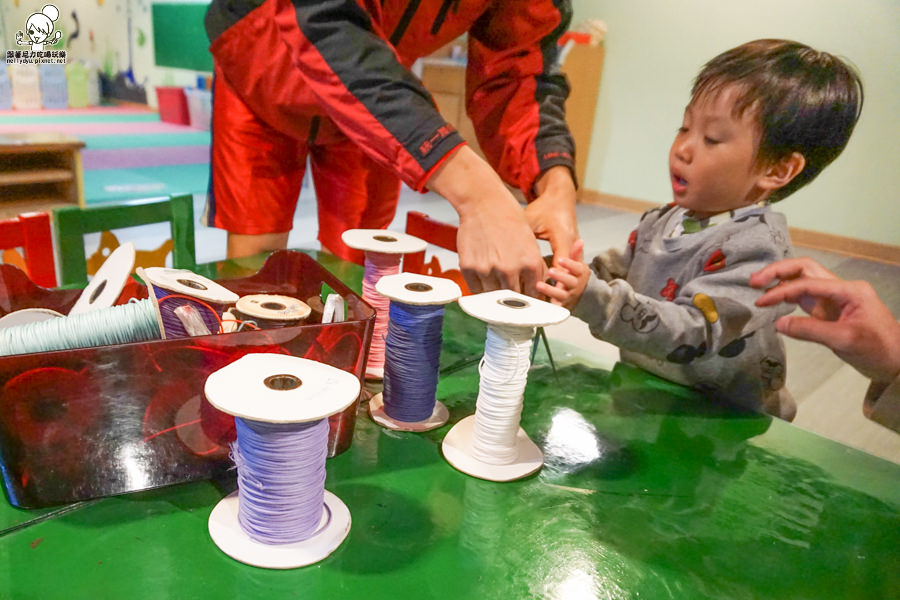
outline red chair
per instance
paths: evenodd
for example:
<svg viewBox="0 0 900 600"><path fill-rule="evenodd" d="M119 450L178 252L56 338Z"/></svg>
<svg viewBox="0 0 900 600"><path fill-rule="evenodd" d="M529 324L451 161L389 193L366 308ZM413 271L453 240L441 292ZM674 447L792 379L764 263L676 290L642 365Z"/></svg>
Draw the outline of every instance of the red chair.
<svg viewBox="0 0 900 600"><path fill-rule="evenodd" d="M416 211L408 211L405 232L429 243L457 253L457 226L435 220L423 213ZM460 270L456 269L443 270L437 257L433 256L429 262L425 263L425 251L405 255L403 261L403 271L451 279L459 285L463 295L468 295L470 292Z"/></svg>
<svg viewBox="0 0 900 600"><path fill-rule="evenodd" d="M0 221L0 250L4 250L3 255L3 262L22 268L37 285L47 288L56 287L57 281L52 240L50 217L47 212L27 212L13 218ZM23 248L24 257L17 252L16 248Z"/></svg>

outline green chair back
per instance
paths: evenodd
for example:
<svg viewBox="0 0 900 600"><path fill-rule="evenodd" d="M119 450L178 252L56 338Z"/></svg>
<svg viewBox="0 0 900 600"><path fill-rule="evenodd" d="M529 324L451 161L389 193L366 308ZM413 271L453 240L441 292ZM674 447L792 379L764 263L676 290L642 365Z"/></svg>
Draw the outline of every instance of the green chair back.
<svg viewBox="0 0 900 600"><path fill-rule="evenodd" d="M193 197L189 194L127 201L81 208L70 206L53 209L60 287L73 287L87 284L87 262L84 244L84 235L156 223L169 222L173 244L172 255L173 268L194 269L196 264L193 205Z"/></svg>

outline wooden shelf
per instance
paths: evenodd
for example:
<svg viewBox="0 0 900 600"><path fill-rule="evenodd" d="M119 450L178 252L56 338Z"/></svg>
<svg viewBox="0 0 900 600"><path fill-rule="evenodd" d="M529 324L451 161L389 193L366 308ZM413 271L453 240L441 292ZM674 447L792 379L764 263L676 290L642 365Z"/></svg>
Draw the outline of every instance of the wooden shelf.
<svg viewBox="0 0 900 600"><path fill-rule="evenodd" d="M44 169L34 169L8 173L0 172L0 187L5 186L13 186L45 183L66 182L71 181L75 178L75 174L71 170L60 168L48 168Z"/></svg>
<svg viewBox="0 0 900 600"><path fill-rule="evenodd" d="M72 204L84 205L82 186L82 174L80 150L85 145L82 141L62 135L49 133L28 134L0 134L0 208L5 214L14 208L20 212L31 210L45 210L49 206Z"/></svg>

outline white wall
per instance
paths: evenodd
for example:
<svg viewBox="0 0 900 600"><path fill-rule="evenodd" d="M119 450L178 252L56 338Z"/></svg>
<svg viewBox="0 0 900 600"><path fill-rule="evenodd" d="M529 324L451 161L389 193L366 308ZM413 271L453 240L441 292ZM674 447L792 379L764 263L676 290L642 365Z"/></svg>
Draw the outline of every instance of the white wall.
<svg viewBox="0 0 900 600"><path fill-rule="evenodd" d="M755 38L772 37L793 39L847 58L861 70L865 91L865 102L859 123L845 152L808 186L779 204L791 226L900 246L900 2L896 0L768 0L573 0L575 11L574 25L587 18L599 18L607 23L606 56L584 187L602 192L661 203L672 200L667 171L667 153L687 100L691 81L703 63L724 50Z"/></svg>
<svg viewBox="0 0 900 600"><path fill-rule="evenodd" d="M15 45L15 31L24 29L27 18L46 4L53 4L60 10L60 18L54 24L56 30L63 31L62 47L67 48L69 61L86 60L111 75L131 69L136 83L146 88L148 104L156 108L155 85L197 86L197 72L184 69L160 68L155 65L151 10L152 0L17 0L0 0L0 40L3 50L21 48ZM197 3L208 4L208 0L164 0L169 3ZM78 16L78 36L71 39L76 30L73 12ZM130 15L130 32L128 25Z"/></svg>

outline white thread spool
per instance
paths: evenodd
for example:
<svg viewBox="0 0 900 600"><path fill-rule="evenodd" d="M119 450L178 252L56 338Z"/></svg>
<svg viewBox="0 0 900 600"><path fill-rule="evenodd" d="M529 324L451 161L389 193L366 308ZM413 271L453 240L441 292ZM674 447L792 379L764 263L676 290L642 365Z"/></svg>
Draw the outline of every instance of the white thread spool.
<svg viewBox="0 0 900 600"><path fill-rule="evenodd" d="M307 318L311 312L311 307L301 300L289 296L270 294L251 294L238 299L232 312L237 312L238 320L256 320L260 328L275 328L299 324L299 322Z"/></svg>
<svg viewBox="0 0 900 600"><path fill-rule="evenodd" d="M320 420L342 411L357 400L360 390L359 380L351 374L326 364L289 355L257 353L247 355L211 374L205 384L205 396L214 407L228 414L245 419L270 423L300 423ZM338 548L349 532L351 521L349 510L337 496L325 490L322 520L316 533L305 541L283 544L264 544L250 538L238 521L239 499L237 490L223 499L211 511L208 523L209 534L216 545L227 555L245 564L272 569L291 569L315 563L325 558Z"/></svg>
<svg viewBox="0 0 900 600"><path fill-rule="evenodd" d="M399 271L400 255L424 251L428 242L405 233L378 229L351 229L342 233L342 240L348 247L366 252L367 264L371 258L378 259L374 255L394 255ZM387 306L379 307L379 297L370 297L367 293L365 282L373 275L367 270L364 278L363 299L370 303L376 311L376 325L369 351L369 363L366 368L366 378L373 380L381 380L383 376L384 335L388 321ZM373 364L373 354L376 359Z"/></svg>
<svg viewBox="0 0 900 600"><path fill-rule="evenodd" d="M0 328L16 327L33 323L46 321L55 318L64 317L64 315L54 310L45 308L27 308L11 312L0 318Z"/></svg>
<svg viewBox="0 0 900 600"><path fill-rule="evenodd" d="M476 405L476 413L461 420L448 432L442 443L442 452L446 460L458 470L478 478L494 481L508 481L523 478L539 470L544 462L542 452L529 438L526 432L519 426L514 436L503 439L496 449L500 455L496 461L487 462L481 454L481 449L486 445L484 435L478 432L489 430L494 424L487 415L485 384L482 380ZM490 292L461 297L459 303L463 311L487 323L489 331L510 343L515 338L530 340L534 335L535 328L563 322L570 314L567 309L508 290L498 290ZM522 398L520 394L517 409L521 412ZM524 362L528 363L528 353L526 348ZM510 380L518 376L514 372ZM524 390L524 378L521 382Z"/></svg>
<svg viewBox="0 0 900 600"><path fill-rule="evenodd" d="M133 242L126 242L114 250L104 262L84 289L68 314L73 315L106 308L113 306L121 293L134 267L136 252Z"/></svg>
<svg viewBox="0 0 900 600"><path fill-rule="evenodd" d="M376 284L376 291L391 300L410 305L423 306L445 305L458 299L462 293L459 286L452 280L411 273L399 273L391 276L382 277ZM432 415L423 421L415 422L407 422L394 419L385 413L383 393L378 393L369 401L369 411L374 421L387 428L400 431L422 432L438 428L444 425L449 418L449 412L444 404L436 399Z"/></svg>

